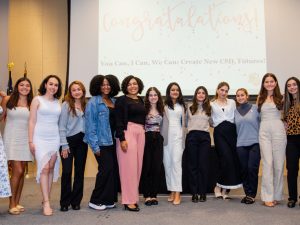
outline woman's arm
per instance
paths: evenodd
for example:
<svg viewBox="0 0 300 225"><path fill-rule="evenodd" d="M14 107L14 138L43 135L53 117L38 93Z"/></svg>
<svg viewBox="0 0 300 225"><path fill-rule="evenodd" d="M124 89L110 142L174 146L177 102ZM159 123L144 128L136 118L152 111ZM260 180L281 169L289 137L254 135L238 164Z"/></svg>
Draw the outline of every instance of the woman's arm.
<svg viewBox="0 0 300 225"><path fill-rule="evenodd" d="M61 147L62 145L62 150L61 154L63 158L67 158L70 151L69 152L69 147L66 136L67 136L67 126L69 118L70 110L69 111L69 106L65 101L62 106L62 108L59 121L59 125L60 143Z"/></svg>
<svg viewBox="0 0 300 225"><path fill-rule="evenodd" d="M30 108L29 122L28 139L30 150L33 156L35 155L35 147L33 143L33 136L34 130L36 123L37 114L37 110L39 106L39 101L37 97L35 97L32 102Z"/></svg>
<svg viewBox="0 0 300 225"><path fill-rule="evenodd" d="M116 137L119 138L122 150L125 151L127 151L128 144L125 138L125 134L124 131L126 126L125 121L125 114L127 113L125 109L126 109L127 105L126 104L125 97L123 96L117 99L115 104L116 120Z"/></svg>
<svg viewBox="0 0 300 225"><path fill-rule="evenodd" d="M4 95L6 96L2 96L1 106L2 106L3 111L0 117L0 121L5 120L6 116L7 108L6 106L8 101L10 97L11 96L8 96Z"/></svg>

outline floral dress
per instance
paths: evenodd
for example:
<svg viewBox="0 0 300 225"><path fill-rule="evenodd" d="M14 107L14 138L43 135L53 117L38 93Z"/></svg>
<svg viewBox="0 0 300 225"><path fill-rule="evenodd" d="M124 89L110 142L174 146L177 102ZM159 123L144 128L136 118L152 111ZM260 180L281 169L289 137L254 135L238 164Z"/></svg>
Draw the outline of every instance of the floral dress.
<svg viewBox="0 0 300 225"><path fill-rule="evenodd" d="M6 155L4 149L4 147L2 137L0 133L0 198L8 197L11 196L11 191L9 178L8 173L8 169ZM2 113L2 109L0 105L0 114Z"/></svg>

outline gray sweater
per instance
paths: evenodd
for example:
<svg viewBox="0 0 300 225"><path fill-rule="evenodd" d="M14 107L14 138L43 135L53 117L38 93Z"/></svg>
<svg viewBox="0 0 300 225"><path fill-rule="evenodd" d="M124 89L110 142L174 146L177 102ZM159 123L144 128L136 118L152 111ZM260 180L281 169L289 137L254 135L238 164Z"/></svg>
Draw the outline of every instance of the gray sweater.
<svg viewBox="0 0 300 225"><path fill-rule="evenodd" d="M85 125L83 116L83 112L76 110L76 112L77 116L75 116L70 112L68 103L64 102L62 105L61 113L59 121L60 146L61 145L62 146L62 150L68 149L69 147L68 143L66 138L74 135L80 133L80 132L85 133L84 129Z"/></svg>
<svg viewBox="0 0 300 225"><path fill-rule="evenodd" d="M250 146L254 144L258 143L259 122L260 117L259 116L256 105L252 105L251 109L243 116L237 111L237 108L235 111L235 122L237 130L237 147L244 146Z"/></svg>

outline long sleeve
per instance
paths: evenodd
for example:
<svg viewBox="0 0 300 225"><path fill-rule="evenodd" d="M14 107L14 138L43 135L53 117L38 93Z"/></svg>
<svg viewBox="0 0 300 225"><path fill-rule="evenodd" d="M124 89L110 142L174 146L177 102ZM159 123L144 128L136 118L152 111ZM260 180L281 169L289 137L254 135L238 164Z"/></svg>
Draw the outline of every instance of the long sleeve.
<svg viewBox="0 0 300 225"><path fill-rule="evenodd" d="M124 130L126 130L127 124L126 120L127 116L127 112L128 113L126 109L127 107L125 96L122 96L117 99L115 104L116 120L116 137L119 138L120 141L124 141L125 139L125 135Z"/></svg>
<svg viewBox="0 0 300 225"><path fill-rule="evenodd" d="M68 149L69 147L66 137L67 137L67 125L69 118L69 106L66 102L64 103L63 103L59 120L59 125L60 143L61 147L62 145L62 150Z"/></svg>
<svg viewBox="0 0 300 225"><path fill-rule="evenodd" d="M97 106L96 101L92 101L95 99L91 99L88 103L85 110L85 130L86 134L85 136L87 141L91 148L94 153L100 151L99 142L97 134Z"/></svg>

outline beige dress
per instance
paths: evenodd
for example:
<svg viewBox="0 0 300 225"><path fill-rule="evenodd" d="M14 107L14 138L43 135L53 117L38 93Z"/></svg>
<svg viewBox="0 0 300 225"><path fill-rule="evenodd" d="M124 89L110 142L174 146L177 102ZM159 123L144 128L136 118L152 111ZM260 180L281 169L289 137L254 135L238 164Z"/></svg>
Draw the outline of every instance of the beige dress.
<svg viewBox="0 0 300 225"><path fill-rule="evenodd" d="M25 107L16 107L12 109L7 109L7 114L6 121L3 138L7 159L7 160L26 161L33 161L33 157L31 153L29 148L28 137L28 127L29 113L29 109Z"/></svg>

